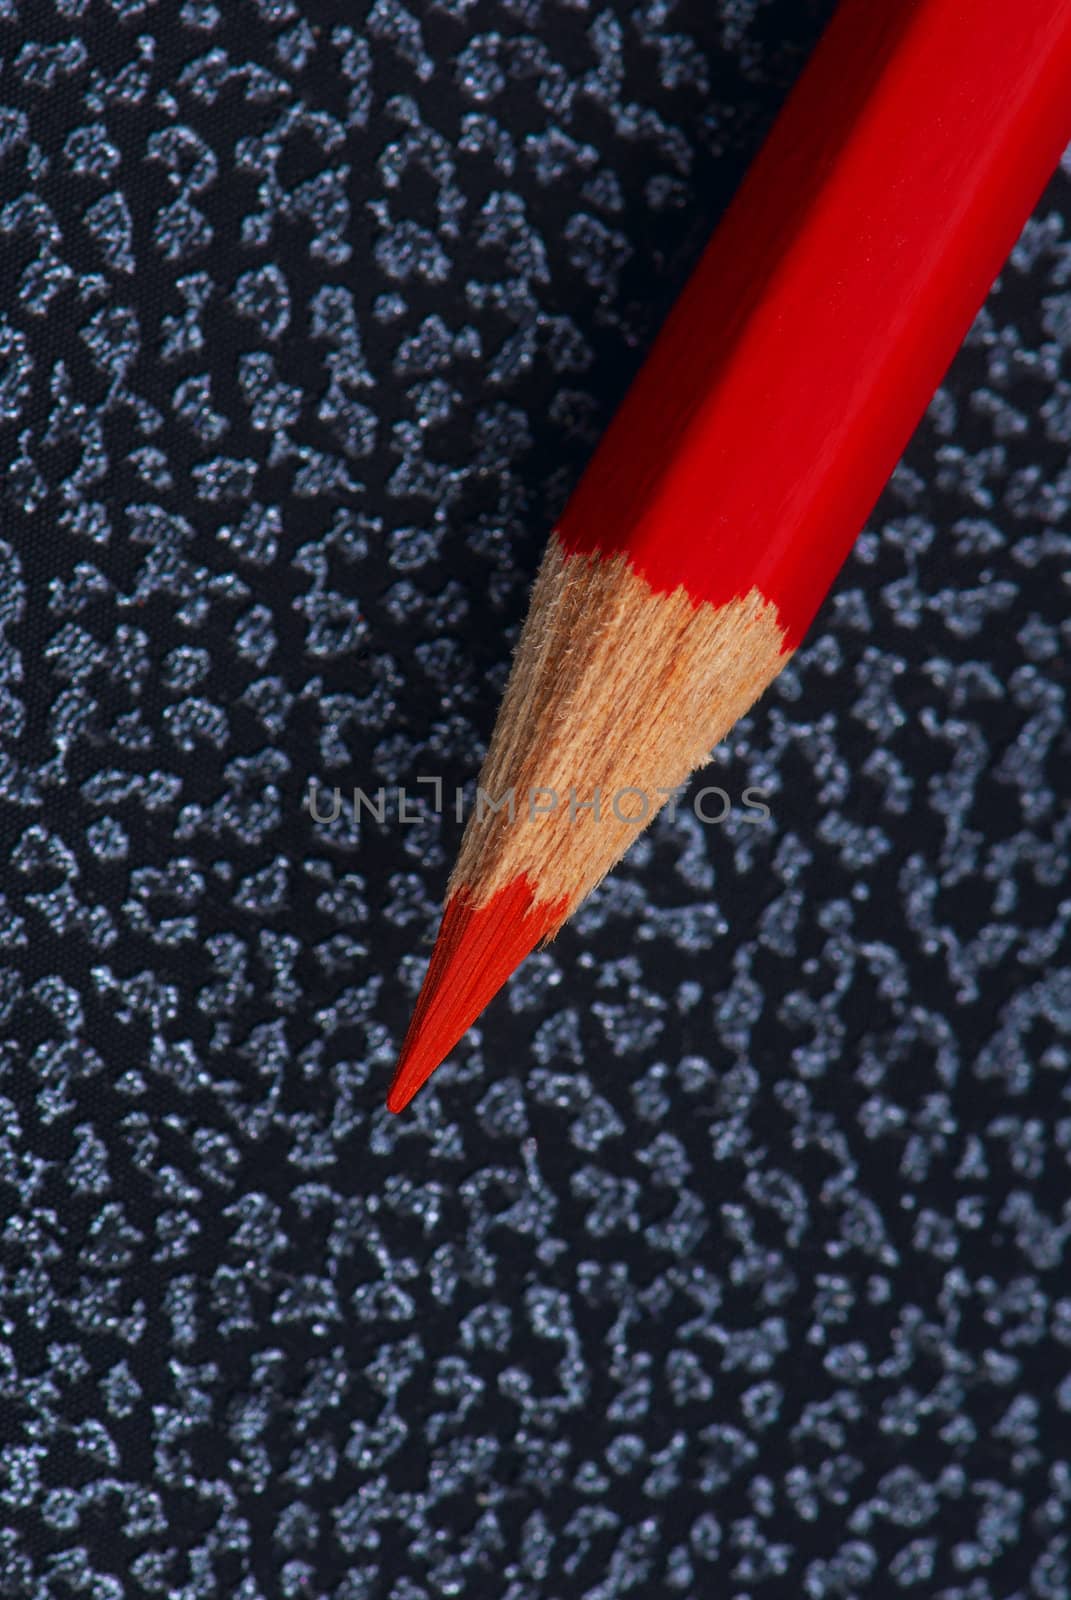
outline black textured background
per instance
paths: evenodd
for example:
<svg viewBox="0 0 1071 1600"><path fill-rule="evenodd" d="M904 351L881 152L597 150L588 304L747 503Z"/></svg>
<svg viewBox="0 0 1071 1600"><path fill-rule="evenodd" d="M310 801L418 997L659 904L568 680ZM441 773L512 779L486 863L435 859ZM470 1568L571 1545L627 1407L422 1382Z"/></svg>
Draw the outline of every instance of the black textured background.
<svg viewBox="0 0 1071 1600"><path fill-rule="evenodd" d="M549 950L532 959L404 1117L381 1109L460 830L454 820L317 827L301 804L308 784L472 783L547 529L832 7L793 0L447 0L334 7L288 0L0 0L0 726L0 1186L0 1595L17 1599L370 1600L927 1595L959 1600L1067 1597L1071 1382L1067 671L1071 405L1071 192L1057 174L800 655L701 781L769 791L768 824L661 819Z"/></svg>

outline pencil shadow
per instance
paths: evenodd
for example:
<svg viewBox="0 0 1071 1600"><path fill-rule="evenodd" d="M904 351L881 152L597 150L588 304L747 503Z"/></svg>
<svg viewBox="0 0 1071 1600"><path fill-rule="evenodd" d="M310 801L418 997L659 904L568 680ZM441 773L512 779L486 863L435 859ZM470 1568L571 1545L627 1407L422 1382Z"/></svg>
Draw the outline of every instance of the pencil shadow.
<svg viewBox="0 0 1071 1600"><path fill-rule="evenodd" d="M436 519L444 590L455 602L447 630L454 643L424 684L408 685L401 719L415 731L428 727L443 776L464 782L473 773L472 727L485 742L493 722L510 657L547 534L833 8L830 0L809 4L687 0L673 10L671 35L633 13L615 29L580 26L561 42L561 57L577 75L564 93L569 114L551 117L539 103L541 59L530 37L512 40L514 83L480 128L487 148L465 167L467 183L483 160L487 191L468 202L465 233L453 242L449 292L430 283L406 296L429 338L447 336L442 368L458 402L426 448L419 429L406 435L409 453L387 483L378 510L388 528L398 529L411 486L413 519L426 518L429 480L442 486ZM416 409L433 412L444 381L404 343L393 365ZM411 189L399 198L426 211L433 196Z"/></svg>

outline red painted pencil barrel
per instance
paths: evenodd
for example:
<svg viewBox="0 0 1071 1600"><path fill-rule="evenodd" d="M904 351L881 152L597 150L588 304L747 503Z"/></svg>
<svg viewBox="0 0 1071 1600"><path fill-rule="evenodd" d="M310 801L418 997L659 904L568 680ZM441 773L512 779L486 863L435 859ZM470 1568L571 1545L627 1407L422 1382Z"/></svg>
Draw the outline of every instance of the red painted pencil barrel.
<svg viewBox="0 0 1071 1600"><path fill-rule="evenodd" d="M679 587L718 605L755 587L779 607L789 649L799 643L1071 137L1071 0L843 0L566 509L557 534L567 550L627 551L634 566L660 592Z"/></svg>

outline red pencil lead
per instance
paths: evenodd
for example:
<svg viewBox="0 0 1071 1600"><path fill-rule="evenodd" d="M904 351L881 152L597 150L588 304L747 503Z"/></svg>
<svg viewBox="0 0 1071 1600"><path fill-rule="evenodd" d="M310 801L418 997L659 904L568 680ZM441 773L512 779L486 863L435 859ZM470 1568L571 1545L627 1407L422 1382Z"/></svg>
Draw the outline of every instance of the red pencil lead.
<svg viewBox="0 0 1071 1600"><path fill-rule="evenodd" d="M386 1106L393 1114L402 1111L533 947L560 924L565 908L557 903L537 902L528 880L521 876L496 893L483 905L475 908L462 890L448 900L427 972L403 1046Z"/></svg>

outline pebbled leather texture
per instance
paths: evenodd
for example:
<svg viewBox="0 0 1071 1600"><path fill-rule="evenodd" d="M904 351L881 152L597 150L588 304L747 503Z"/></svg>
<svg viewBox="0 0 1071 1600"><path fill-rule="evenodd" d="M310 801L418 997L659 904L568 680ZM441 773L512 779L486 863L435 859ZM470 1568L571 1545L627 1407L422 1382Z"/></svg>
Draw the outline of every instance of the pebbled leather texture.
<svg viewBox="0 0 1071 1600"><path fill-rule="evenodd" d="M18 1599L610 1600L615 1596L1065 1598L1071 1473L1071 1296L1068 1292L1071 1010L1067 690L1071 397L1071 190L1058 173L801 652L669 817L664 815L549 949L534 956L405 1116L382 1108L460 834L452 792L475 779L546 532L832 7L786 0L362 0L347 9L291 0L0 0L0 931L0 1596ZM305 804L309 783L387 792L386 819L316 823ZM713 786L731 797L724 822L699 821L695 800ZM425 809L421 821L398 823L397 786Z"/></svg>

